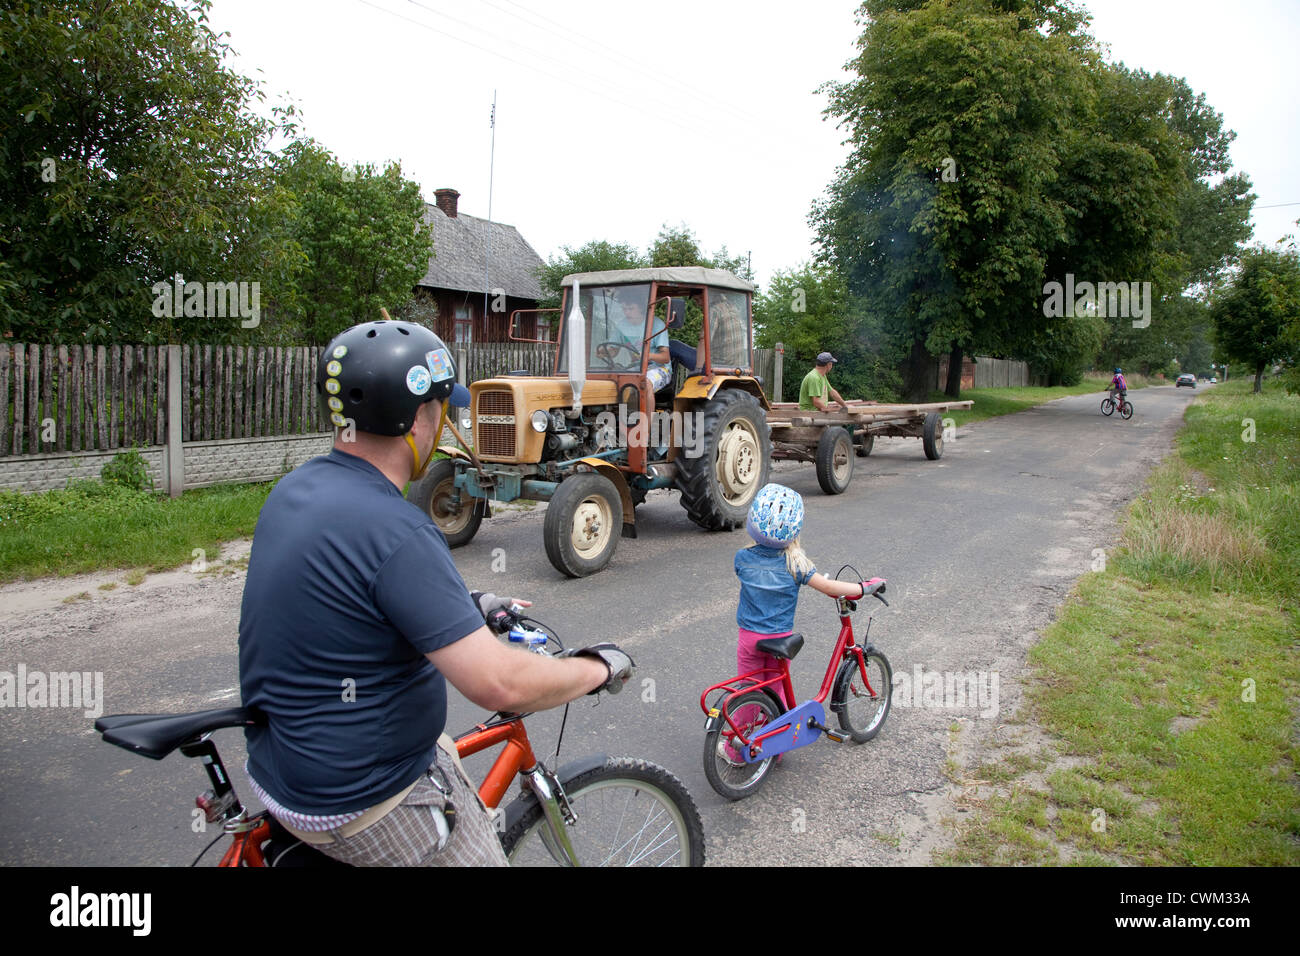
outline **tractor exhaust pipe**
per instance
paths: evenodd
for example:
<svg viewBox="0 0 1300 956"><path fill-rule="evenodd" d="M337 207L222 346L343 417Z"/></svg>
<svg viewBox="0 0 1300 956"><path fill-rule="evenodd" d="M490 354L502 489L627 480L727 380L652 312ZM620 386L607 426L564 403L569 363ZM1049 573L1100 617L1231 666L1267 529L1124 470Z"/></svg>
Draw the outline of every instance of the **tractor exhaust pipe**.
<svg viewBox="0 0 1300 956"><path fill-rule="evenodd" d="M579 418L582 408L582 393L586 378L587 345L585 335L585 321L579 306L580 296L580 286L576 280L572 286L571 306L566 319L567 357L569 382L572 390L573 402L569 417Z"/></svg>

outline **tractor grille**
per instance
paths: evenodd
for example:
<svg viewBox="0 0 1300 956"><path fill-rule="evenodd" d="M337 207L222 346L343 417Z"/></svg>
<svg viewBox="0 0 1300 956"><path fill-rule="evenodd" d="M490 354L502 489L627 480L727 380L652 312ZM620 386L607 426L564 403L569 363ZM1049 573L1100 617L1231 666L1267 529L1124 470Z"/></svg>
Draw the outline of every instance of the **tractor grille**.
<svg viewBox="0 0 1300 956"><path fill-rule="evenodd" d="M515 411L513 393L508 390L481 391L477 400L476 427L476 450L479 455L506 458L514 458L516 451L516 424L514 420ZM504 419L495 422L491 419Z"/></svg>

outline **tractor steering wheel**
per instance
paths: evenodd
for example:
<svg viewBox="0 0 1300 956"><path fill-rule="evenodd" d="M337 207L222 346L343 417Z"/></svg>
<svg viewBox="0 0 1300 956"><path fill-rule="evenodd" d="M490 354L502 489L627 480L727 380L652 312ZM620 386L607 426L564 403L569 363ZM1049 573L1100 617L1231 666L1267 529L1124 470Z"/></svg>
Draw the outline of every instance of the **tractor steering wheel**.
<svg viewBox="0 0 1300 956"><path fill-rule="evenodd" d="M597 344L595 348L596 352L605 362L607 367L614 368L613 359L619 349L626 350L634 356L637 365L640 360L640 352L625 342L606 341Z"/></svg>

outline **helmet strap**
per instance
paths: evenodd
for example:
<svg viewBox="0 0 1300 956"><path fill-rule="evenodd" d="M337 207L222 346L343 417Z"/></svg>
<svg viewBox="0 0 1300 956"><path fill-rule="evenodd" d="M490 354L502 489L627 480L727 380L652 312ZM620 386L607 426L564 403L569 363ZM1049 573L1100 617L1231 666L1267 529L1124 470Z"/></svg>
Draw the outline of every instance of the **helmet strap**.
<svg viewBox="0 0 1300 956"><path fill-rule="evenodd" d="M447 417L448 409L448 404L445 400L442 404L441 412L434 440L429 453L421 464L417 446L409 431L403 436L411 450L413 458L413 469L411 480L415 481L423 478L437 448L438 439L442 434Z"/></svg>

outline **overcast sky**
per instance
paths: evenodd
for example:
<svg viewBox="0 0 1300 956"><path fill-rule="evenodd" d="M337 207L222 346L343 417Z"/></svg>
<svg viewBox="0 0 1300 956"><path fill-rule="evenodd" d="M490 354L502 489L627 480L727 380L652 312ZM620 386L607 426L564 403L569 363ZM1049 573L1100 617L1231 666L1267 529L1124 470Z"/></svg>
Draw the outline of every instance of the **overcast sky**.
<svg viewBox="0 0 1300 956"><path fill-rule="evenodd" d="M209 18L238 54L231 66L263 81L269 100L297 103L306 132L346 162L398 162L432 202L434 188L456 187L462 213L489 215L490 108L495 90L497 115L491 217L515 225L543 258L596 238L648 247L664 224L687 223L709 254L724 244L732 254L750 252L757 280L810 258L812 235L806 217L845 155L841 131L822 119L821 83L842 78L859 30L852 0L621 3L604 0L214 0ZM1094 35L1109 46L1113 61L1187 78L1238 134L1231 153L1236 168L1249 174L1256 194L1255 239L1270 242L1297 230L1300 205L1260 210L1263 205L1299 203L1297 93L1300 4L1293 0L1090 0Z"/></svg>

